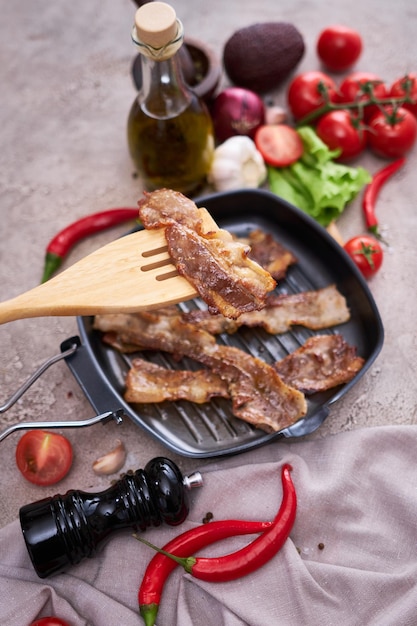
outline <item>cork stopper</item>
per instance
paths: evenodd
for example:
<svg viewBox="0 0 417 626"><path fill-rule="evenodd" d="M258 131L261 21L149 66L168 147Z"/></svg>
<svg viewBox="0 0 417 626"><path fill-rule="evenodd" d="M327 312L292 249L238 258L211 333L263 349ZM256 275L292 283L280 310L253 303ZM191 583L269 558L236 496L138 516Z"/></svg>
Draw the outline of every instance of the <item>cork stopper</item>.
<svg viewBox="0 0 417 626"><path fill-rule="evenodd" d="M163 2L154 1L146 3L136 11L135 18L135 25L138 38L145 44L153 48L160 49L176 38L178 29L176 14L175 10L169 5Z"/></svg>

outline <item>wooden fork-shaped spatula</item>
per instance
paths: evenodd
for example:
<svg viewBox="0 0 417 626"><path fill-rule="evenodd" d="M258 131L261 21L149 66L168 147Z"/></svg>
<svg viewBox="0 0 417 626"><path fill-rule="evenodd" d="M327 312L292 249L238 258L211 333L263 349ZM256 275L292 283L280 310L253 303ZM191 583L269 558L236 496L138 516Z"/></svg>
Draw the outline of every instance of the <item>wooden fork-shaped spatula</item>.
<svg viewBox="0 0 417 626"><path fill-rule="evenodd" d="M122 237L100 248L48 281L10 300L0 303L0 324L19 319L48 316L92 315L110 313L128 313L170 305L191 299L197 296L197 292L186 279L178 275L170 259L163 229L159 230L142 230ZM205 209L199 209L205 230L218 230L218 226Z"/></svg>

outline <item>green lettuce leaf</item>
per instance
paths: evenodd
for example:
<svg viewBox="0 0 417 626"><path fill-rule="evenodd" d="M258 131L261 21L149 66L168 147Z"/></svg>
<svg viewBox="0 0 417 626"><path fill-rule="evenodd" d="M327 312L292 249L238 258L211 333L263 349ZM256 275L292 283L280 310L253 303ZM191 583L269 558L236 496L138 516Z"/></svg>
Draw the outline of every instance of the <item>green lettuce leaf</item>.
<svg viewBox="0 0 417 626"><path fill-rule="evenodd" d="M304 145L304 153L298 161L290 166L283 168L268 167L268 179L270 190L274 193L307 213L322 225L326 226L332 221L338 218L346 206L372 178L369 172L361 167L351 167L334 161L340 152L328 148L317 135L312 127L305 126L297 130L301 137Z"/></svg>

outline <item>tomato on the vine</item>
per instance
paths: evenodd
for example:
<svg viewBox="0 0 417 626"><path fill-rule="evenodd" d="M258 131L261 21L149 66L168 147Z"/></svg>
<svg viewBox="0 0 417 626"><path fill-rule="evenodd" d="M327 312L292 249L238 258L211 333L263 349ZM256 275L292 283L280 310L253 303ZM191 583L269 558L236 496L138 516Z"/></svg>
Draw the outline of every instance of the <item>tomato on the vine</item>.
<svg viewBox="0 0 417 626"><path fill-rule="evenodd" d="M404 97L407 93L414 102L404 103L400 106L410 111L417 117L417 74L413 73L410 73L398 79L392 84L389 94L391 97L400 98Z"/></svg>
<svg viewBox="0 0 417 626"><path fill-rule="evenodd" d="M299 120L324 105L326 101L324 92L327 92L328 101L336 101L336 93L337 87L335 81L330 77L324 73L319 71L307 71L296 76L290 83L287 96L289 107L294 118Z"/></svg>
<svg viewBox="0 0 417 626"><path fill-rule="evenodd" d="M19 470L27 480L37 485L48 486L57 483L66 476L72 464L73 453L71 444L67 438L60 434L35 429L27 432L22 436L17 445L16 450L16 462Z"/></svg>
<svg viewBox="0 0 417 626"><path fill-rule="evenodd" d="M294 128L284 124L279 124L275 125L262 125L256 131L254 140L256 147L267 164L277 167L285 167L297 161L303 155L303 144L300 136Z"/></svg>
<svg viewBox="0 0 417 626"><path fill-rule="evenodd" d="M336 72L346 71L357 61L362 51L362 39L359 33L354 29L341 25L332 25L324 29L320 34L317 41L317 54L325 66L329 69Z"/></svg>
<svg viewBox="0 0 417 626"><path fill-rule="evenodd" d="M404 156L413 146L417 137L417 119L411 112L401 106L397 109L391 107L387 107L375 114L369 122L368 140L370 149L376 154L385 158L395 158Z"/></svg>
<svg viewBox="0 0 417 626"><path fill-rule="evenodd" d="M344 248L350 257L354 262L365 278L369 278L376 274L382 265L383 257L383 250L379 241L375 237L365 234L364 235L356 236L352 238L344 244Z"/></svg>
<svg viewBox="0 0 417 626"><path fill-rule="evenodd" d="M367 102L370 98L370 91L372 91L373 96L378 99L385 99L388 95L388 90L385 84L377 75L369 72L358 72L350 73L340 84L337 96L338 103L359 102ZM368 105L363 107L364 119L368 121L379 108L375 105Z"/></svg>
<svg viewBox="0 0 417 626"><path fill-rule="evenodd" d="M56 617L51 616L49 617L44 617L37 620L31 623L30 626L69 626L68 622Z"/></svg>
<svg viewBox="0 0 417 626"><path fill-rule="evenodd" d="M367 142L367 135L362 123L350 112L346 110L333 110L321 117L316 127L317 134L326 145L332 150L339 149L341 154L335 160L342 161L347 161L359 155L365 149Z"/></svg>

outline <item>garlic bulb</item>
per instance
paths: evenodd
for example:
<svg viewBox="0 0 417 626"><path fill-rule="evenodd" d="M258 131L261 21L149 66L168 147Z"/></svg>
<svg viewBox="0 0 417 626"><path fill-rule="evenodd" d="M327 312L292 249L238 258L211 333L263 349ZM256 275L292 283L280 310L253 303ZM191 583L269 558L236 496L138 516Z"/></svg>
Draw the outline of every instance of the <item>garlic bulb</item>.
<svg viewBox="0 0 417 626"><path fill-rule="evenodd" d="M246 136L235 136L228 139L214 150L214 156L208 178L208 182L213 185L217 191L225 191L243 188L257 188L266 180L267 170L264 161L253 140Z"/></svg>

